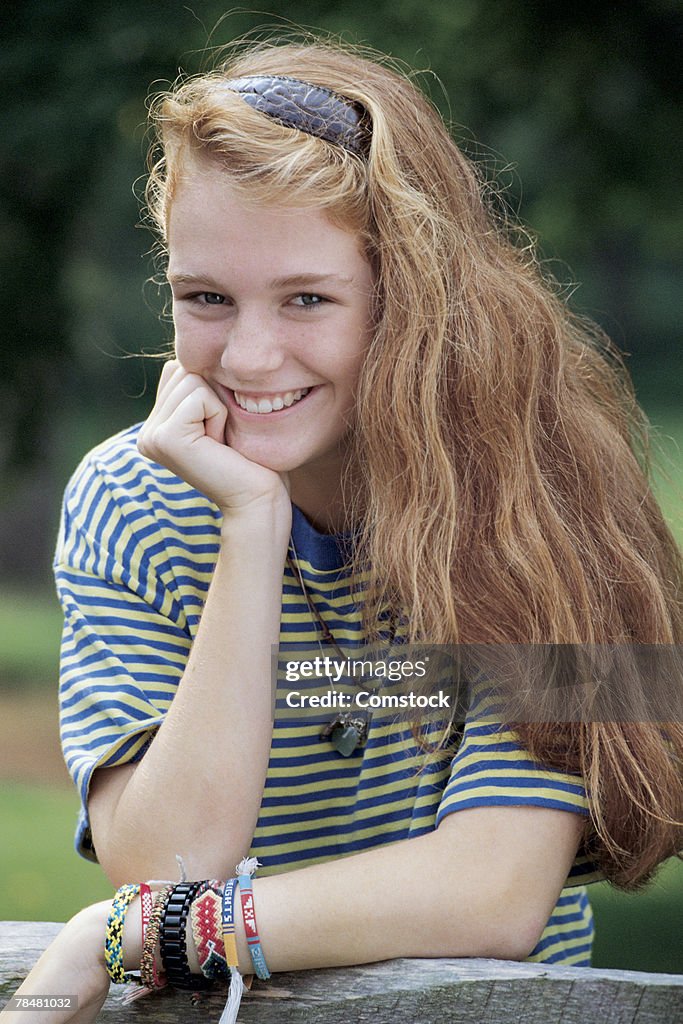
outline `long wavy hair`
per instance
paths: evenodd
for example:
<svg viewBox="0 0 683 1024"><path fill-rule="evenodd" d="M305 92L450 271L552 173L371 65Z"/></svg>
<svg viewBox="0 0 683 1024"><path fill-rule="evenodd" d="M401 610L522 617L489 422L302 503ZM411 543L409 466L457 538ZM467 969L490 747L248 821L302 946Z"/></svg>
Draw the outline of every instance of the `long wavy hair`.
<svg viewBox="0 0 683 1024"><path fill-rule="evenodd" d="M163 243L170 204L190 153L220 161L232 183L255 201L326 209L331 220L356 232L376 274L375 329L360 378L349 465L354 467L353 487L346 487L349 521L359 526L353 568L369 579L363 600L366 633L372 638L382 608L403 609L411 641L439 644L680 644L683 640L682 560L649 485L647 424L619 354L597 326L574 315L538 262L527 236L507 223L477 168L456 146L437 111L409 78L385 59L324 40L235 44L212 71L182 81L152 102L151 116L157 135L150 154L147 204ZM592 810L585 845L608 879L626 888L639 884L682 845L683 791L683 726L650 722L519 722L520 740L537 760L583 775ZM253 74L285 75L324 85L365 106L373 126L368 159L265 118L224 86L225 79Z"/></svg>

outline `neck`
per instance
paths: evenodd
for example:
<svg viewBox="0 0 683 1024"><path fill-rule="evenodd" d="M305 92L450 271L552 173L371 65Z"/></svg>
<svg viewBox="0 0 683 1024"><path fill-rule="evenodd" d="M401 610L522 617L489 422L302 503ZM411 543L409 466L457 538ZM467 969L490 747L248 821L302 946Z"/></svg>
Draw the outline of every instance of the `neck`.
<svg viewBox="0 0 683 1024"><path fill-rule="evenodd" d="M349 516L351 506L346 497L353 492L357 493L356 475L352 473L344 477L337 467L316 467L314 471L307 467L308 472L293 470L290 474L290 489L291 498L318 531L331 534L344 532L353 528ZM357 510L356 502L353 507Z"/></svg>

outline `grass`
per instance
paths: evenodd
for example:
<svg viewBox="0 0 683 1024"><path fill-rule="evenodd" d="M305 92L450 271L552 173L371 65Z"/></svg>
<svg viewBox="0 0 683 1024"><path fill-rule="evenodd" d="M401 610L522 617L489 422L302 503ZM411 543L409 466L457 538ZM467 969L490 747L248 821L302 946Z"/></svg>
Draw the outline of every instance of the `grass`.
<svg viewBox="0 0 683 1024"><path fill-rule="evenodd" d="M6 839L0 848L0 876L4 880L0 895L0 919L64 921L87 904L111 897L113 888L99 866L87 862L76 854L72 843L78 805L78 800L75 790L17 783L4 784L0 796L0 814Z"/></svg>
<svg viewBox="0 0 683 1024"><path fill-rule="evenodd" d="M51 590L28 591L16 586L3 586L0 590L0 620L2 627L0 654L0 682L4 687L38 685L44 680L56 679L57 674L62 621L61 611L56 597Z"/></svg>

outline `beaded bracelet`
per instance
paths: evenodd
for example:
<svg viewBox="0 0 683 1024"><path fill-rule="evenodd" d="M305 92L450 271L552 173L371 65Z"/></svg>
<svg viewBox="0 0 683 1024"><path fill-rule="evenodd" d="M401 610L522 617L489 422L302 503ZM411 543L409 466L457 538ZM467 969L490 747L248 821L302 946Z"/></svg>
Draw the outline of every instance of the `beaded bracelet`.
<svg viewBox="0 0 683 1024"><path fill-rule="evenodd" d="M164 908L160 934L160 944L162 961L168 983L178 988L200 991L212 987L212 981L202 975L195 975L190 972L187 956L186 935L186 926L191 904L197 892L202 886L203 882L181 882L174 886Z"/></svg>
<svg viewBox="0 0 683 1024"><path fill-rule="evenodd" d="M122 934L126 913L131 902L139 893L141 887L137 884L124 884L117 891L113 899L107 922L105 936L105 965L110 978L115 983L120 984L132 980L133 976L125 973L123 965Z"/></svg>
<svg viewBox="0 0 683 1024"><path fill-rule="evenodd" d="M156 947L159 936L161 922L166 903L174 887L173 884L169 884L159 891L156 895L144 937L140 965L140 974L142 983L149 988L161 988L165 986L167 980L158 973L156 965Z"/></svg>
<svg viewBox="0 0 683 1024"><path fill-rule="evenodd" d="M247 942L255 973L260 980L267 980L271 977L260 942L255 913L251 874L245 872L239 874L238 880Z"/></svg>

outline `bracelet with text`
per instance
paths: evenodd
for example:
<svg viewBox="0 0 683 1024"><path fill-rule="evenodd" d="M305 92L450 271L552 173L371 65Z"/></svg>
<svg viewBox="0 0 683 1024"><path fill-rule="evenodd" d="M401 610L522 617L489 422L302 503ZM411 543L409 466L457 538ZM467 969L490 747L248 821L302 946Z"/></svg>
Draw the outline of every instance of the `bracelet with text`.
<svg viewBox="0 0 683 1024"><path fill-rule="evenodd" d="M260 942L255 912L251 874L247 872L239 873L238 880L246 938L255 973L260 980L267 980L271 977Z"/></svg>
<svg viewBox="0 0 683 1024"><path fill-rule="evenodd" d="M235 932L234 908L235 904L235 894L238 881L236 877L226 881L223 892L222 907L222 934L227 965L231 968L239 966Z"/></svg>

